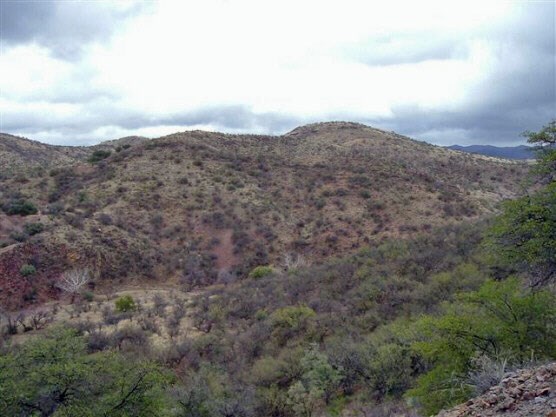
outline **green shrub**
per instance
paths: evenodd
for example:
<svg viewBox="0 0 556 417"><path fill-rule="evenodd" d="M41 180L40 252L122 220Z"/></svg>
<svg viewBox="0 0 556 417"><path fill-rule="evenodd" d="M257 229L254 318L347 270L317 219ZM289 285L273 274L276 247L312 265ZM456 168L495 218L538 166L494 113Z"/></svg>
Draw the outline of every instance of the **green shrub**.
<svg viewBox="0 0 556 417"><path fill-rule="evenodd" d="M3 210L9 215L20 215L24 216L29 215L36 214L38 211L35 205L31 202L27 201L23 199L17 199L3 205Z"/></svg>
<svg viewBox="0 0 556 417"><path fill-rule="evenodd" d="M267 311L263 309L259 309L261 310L257 310L254 316L255 320L259 321L263 321L267 319L268 317L269 316Z"/></svg>
<svg viewBox="0 0 556 417"><path fill-rule="evenodd" d="M88 161L91 163L96 163L100 161L109 157L111 153L110 151L102 150L95 150L89 158Z"/></svg>
<svg viewBox="0 0 556 417"><path fill-rule="evenodd" d="M13 231L15 232L10 233L10 238L18 242L24 242L28 239L28 235L22 232L17 231Z"/></svg>
<svg viewBox="0 0 556 417"><path fill-rule="evenodd" d="M274 271L273 267L267 266L256 266L249 274L249 278L255 279L259 279L269 275L273 273Z"/></svg>
<svg viewBox="0 0 556 417"><path fill-rule="evenodd" d="M311 416L321 403L329 404L331 398L337 390L341 377L341 370L335 369L329 362L326 354L319 352L316 344L311 344L311 347L305 353L301 360L302 375L300 380L291 385L288 390L288 403L296 415L302 415Z"/></svg>
<svg viewBox="0 0 556 417"><path fill-rule="evenodd" d="M130 295L126 295L117 299L115 303L116 310L119 312L126 312L133 311L136 309L136 305L134 300L133 299Z"/></svg>
<svg viewBox="0 0 556 417"><path fill-rule="evenodd" d="M31 236L40 233L44 230L44 224L40 223L28 223L24 225L24 230L27 234Z"/></svg>
<svg viewBox="0 0 556 417"><path fill-rule="evenodd" d="M299 306L288 306L274 311L271 317L272 323L275 328L285 328L298 329L308 320L316 316L315 311L309 307L303 305Z"/></svg>
<svg viewBox="0 0 556 417"><path fill-rule="evenodd" d="M259 386L269 387L283 379L288 378L288 365L282 358L278 358L271 356L260 357L253 365L250 371L250 379Z"/></svg>
<svg viewBox="0 0 556 417"><path fill-rule="evenodd" d="M94 295L93 293L89 291L85 291L82 295L83 299L84 299L89 302L92 302L94 299Z"/></svg>
<svg viewBox="0 0 556 417"><path fill-rule="evenodd" d="M28 264L24 264L20 269L20 274L23 276L27 276L32 275L36 273L36 268L32 265Z"/></svg>

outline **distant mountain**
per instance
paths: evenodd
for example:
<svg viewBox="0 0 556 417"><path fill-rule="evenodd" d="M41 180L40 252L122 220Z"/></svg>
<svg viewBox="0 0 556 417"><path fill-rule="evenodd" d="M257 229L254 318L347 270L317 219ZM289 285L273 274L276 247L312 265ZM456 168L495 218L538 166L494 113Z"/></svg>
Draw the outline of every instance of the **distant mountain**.
<svg viewBox="0 0 556 417"><path fill-rule="evenodd" d="M467 146L453 145L447 147L448 149L494 157L510 159L517 159L521 160L528 159L533 159L535 156L533 152L534 148L523 145L512 147L500 147L488 145L473 145Z"/></svg>

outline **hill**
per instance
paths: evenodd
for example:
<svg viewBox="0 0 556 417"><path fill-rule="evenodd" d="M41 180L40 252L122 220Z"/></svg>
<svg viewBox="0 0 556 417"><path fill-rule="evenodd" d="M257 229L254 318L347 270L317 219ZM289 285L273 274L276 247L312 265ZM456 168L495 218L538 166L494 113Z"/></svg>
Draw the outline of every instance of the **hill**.
<svg viewBox="0 0 556 417"><path fill-rule="evenodd" d="M350 253L389 238L413 237L439 227L465 221L475 221L495 212L499 201L516 196L528 165L448 150L359 124L336 122L302 126L282 136L236 135L198 131L177 133L156 139L135 138L76 148L51 146L3 134L0 143L2 161L8 166L0 181L0 203L5 211L0 214L0 305L11 310L59 296L54 284L61 272L79 266L93 270L97 287L157 279L187 289L242 279L254 266L272 264L278 267L301 257L308 263L318 263L331 256ZM21 272L24 265L31 265L35 272L25 277ZM16 212L29 205L37 209L21 215Z"/></svg>
<svg viewBox="0 0 556 417"><path fill-rule="evenodd" d="M3 169L0 173L0 178L6 178L18 175L19 173L37 175L41 173L41 169L46 169L56 166L62 166L74 164L85 157L88 153L87 148L77 147L54 146L3 133L0 133L0 165Z"/></svg>
<svg viewBox="0 0 556 417"><path fill-rule="evenodd" d="M467 146L454 145L447 147L449 149L476 154L500 158L523 160L531 159L535 158L533 147L523 145L512 147L499 147L488 145L473 145Z"/></svg>

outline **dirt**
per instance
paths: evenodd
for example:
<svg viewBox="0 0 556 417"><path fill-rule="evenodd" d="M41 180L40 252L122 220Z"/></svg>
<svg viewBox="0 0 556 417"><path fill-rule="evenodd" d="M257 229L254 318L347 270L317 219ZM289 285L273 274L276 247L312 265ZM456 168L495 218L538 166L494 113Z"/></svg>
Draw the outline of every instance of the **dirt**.
<svg viewBox="0 0 556 417"><path fill-rule="evenodd" d="M233 231L230 229L219 231L213 235L218 238L219 242L214 248L212 252L217 257L216 262L216 266L219 272L226 272L239 263L238 257L234 252L234 246L232 240L232 235Z"/></svg>

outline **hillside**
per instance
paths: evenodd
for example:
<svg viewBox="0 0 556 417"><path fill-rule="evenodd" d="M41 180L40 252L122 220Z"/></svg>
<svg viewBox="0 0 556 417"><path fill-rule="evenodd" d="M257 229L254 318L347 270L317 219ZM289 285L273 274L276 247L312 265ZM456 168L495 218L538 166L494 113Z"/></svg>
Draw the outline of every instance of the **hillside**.
<svg viewBox="0 0 556 417"><path fill-rule="evenodd" d="M523 145L512 147L500 147L488 145L473 145L467 146L453 145L446 147L449 149L476 154L500 158L522 160L535 159L534 148Z"/></svg>
<svg viewBox="0 0 556 417"><path fill-rule="evenodd" d="M255 266L270 264L282 266L287 259L303 258L306 263L317 263L329 257L350 253L388 238L410 237L462 221L474 221L495 212L499 201L518 195L528 166L517 162L503 161L448 150L359 124L338 122L302 126L282 136L232 135L198 131L178 133L156 139L128 138L91 147L55 147L4 134L0 141L2 166L8 166L0 181L0 202L5 209L0 215L0 305L11 310L57 297L59 293L53 284L63 270L87 266L96 274L95 285L117 285L154 279L179 285L183 290L240 279ZM30 202L38 211L25 216L8 214L9 208ZM29 277L21 277L20 270L26 263L37 270Z"/></svg>
<svg viewBox="0 0 556 417"><path fill-rule="evenodd" d="M46 169L56 166L62 166L75 164L86 156L89 152L86 148L80 147L73 147L53 146L3 133L0 133L0 165L3 169L0 173L0 178L7 178L19 175L39 175L42 173L41 169Z"/></svg>

